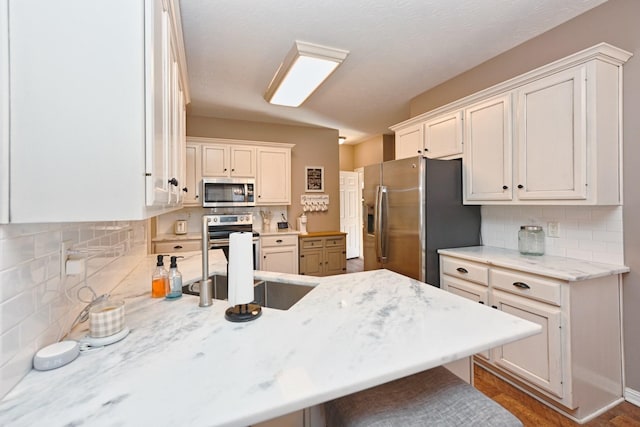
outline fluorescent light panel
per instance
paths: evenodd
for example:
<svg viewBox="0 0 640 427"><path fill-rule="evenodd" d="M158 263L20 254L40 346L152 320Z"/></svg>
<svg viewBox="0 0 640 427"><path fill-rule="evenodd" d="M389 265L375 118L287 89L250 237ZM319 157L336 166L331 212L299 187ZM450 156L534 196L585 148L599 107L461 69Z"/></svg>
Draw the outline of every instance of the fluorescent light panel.
<svg viewBox="0 0 640 427"><path fill-rule="evenodd" d="M296 107L302 104L342 62L348 56L348 51L326 47L304 42L296 41L273 78L264 96L267 101L273 104Z"/></svg>

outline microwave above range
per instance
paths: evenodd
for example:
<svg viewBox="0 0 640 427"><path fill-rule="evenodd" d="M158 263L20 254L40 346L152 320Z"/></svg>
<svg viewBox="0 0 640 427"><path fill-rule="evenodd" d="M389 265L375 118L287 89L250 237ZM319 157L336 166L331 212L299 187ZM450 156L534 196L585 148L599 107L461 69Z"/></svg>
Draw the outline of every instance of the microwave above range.
<svg viewBox="0 0 640 427"><path fill-rule="evenodd" d="M255 184L255 179L247 178L203 178L202 187L203 202L202 206L206 208L223 207L251 207L255 206L254 190Z"/></svg>

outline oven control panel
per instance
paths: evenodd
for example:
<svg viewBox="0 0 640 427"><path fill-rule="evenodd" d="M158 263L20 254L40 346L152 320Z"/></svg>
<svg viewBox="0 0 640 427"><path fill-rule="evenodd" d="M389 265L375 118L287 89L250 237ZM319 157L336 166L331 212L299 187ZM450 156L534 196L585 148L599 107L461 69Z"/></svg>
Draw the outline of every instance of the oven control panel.
<svg viewBox="0 0 640 427"><path fill-rule="evenodd" d="M252 225L252 213L245 213L243 214L215 214L207 215L207 224L210 226L217 226L240 225Z"/></svg>

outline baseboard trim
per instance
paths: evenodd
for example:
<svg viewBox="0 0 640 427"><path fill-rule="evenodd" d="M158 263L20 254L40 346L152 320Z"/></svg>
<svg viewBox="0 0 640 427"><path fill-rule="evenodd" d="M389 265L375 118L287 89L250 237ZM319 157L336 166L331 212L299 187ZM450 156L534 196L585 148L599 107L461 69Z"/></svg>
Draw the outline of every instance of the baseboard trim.
<svg viewBox="0 0 640 427"><path fill-rule="evenodd" d="M624 396L625 400L632 404L633 404L640 407L640 392L627 387L624 392Z"/></svg>

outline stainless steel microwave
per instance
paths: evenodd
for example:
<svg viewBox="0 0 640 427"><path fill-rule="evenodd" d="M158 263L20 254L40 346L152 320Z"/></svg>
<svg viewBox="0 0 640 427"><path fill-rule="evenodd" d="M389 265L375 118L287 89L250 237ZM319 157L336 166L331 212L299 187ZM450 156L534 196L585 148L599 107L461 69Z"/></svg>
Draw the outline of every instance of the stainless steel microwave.
<svg viewBox="0 0 640 427"><path fill-rule="evenodd" d="M251 207L255 206L254 190L255 184L255 180L250 178L203 178L202 185L203 207Z"/></svg>

